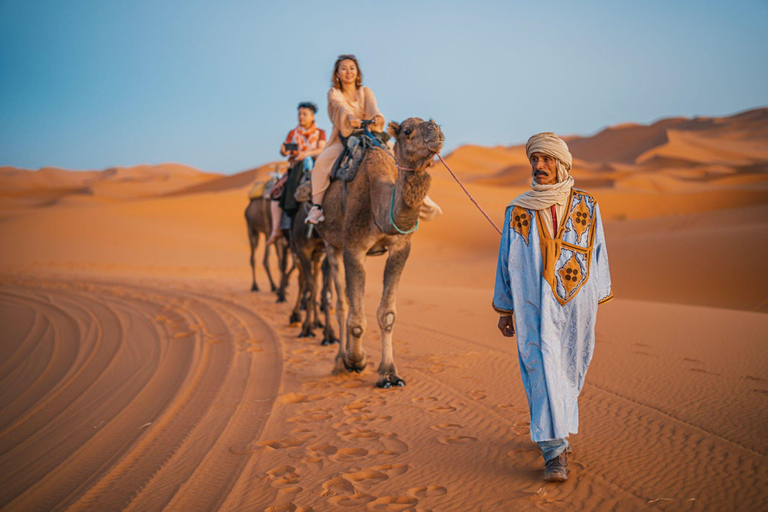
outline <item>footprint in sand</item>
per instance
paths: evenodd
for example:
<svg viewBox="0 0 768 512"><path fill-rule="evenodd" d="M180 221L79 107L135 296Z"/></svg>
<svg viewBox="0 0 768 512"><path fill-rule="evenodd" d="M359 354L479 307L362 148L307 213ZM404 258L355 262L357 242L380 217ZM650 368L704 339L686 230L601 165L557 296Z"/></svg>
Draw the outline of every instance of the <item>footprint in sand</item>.
<svg viewBox="0 0 768 512"><path fill-rule="evenodd" d="M390 477L387 474L370 469L365 469L363 470L345 473L341 476L351 482L357 487L369 487L384 481Z"/></svg>
<svg viewBox="0 0 768 512"><path fill-rule="evenodd" d="M336 462L351 462L358 461L364 458L369 454L368 450L361 448L338 448L336 452L330 455L329 459Z"/></svg>
<svg viewBox="0 0 768 512"><path fill-rule="evenodd" d="M742 377L745 378L743 379L759 382L768 382L768 379L766 379L754 376L748 375L746 375Z"/></svg>
<svg viewBox="0 0 768 512"><path fill-rule="evenodd" d="M330 479L322 484L323 492L322 490L321 496L325 497L342 496L352 496L357 494L357 490L353 484L348 480L340 476Z"/></svg>
<svg viewBox="0 0 768 512"><path fill-rule="evenodd" d="M272 485L277 487L288 486L297 482L299 478L299 475L293 466L283 465L268 471L267 474L272 481Z"/></svg>
<svg viewBox="0 0 768 512"><path fill-rule="evenodd" d="M497 407L498 408L506 410L510 410L514 412L524 413L526 411L519 407L514 404L508 403L504 403L506 404L498 404Z"/></svg>
<svg viewBox="0 0 768 512"><path fill-rule="evenodd" d="M441 496L445 495L448 492L446 488L442 486L429 486L425 487L418 487L407 490L407 495L416 498L424 499L427 498Z"/></svg>
<svg viewBox="0 0 768 512"><path fill-rule="evenodd" d="M336 452L328 457L330 459L335 462L355 462L363 459L368 456L368 451L364 448L338 448Z"/></svg>
<svg viewBox="0 0 768 512"><path fill-rule="evenodd" d="M477 438L471 436L455 435L450 436L439 436L437 439L441 444L450 445L471 443L477 441Z"/></svg>
<svg viewBox="0 0 768 512"><path fill-rule="evenodd" d="M632 353L649 357L659 357L659 355L655 354L651 354L647 352L641 351L635 351Z"/></svg>
<svg viewBox="0 0 768 512"><path fill-rule="evenodd" d="M390 476L396 476L401 475L405 473L409 470L409 465L401 463L397 463L395 464L387 464L375 466L370 469L384 473Z"/></svg>
<svg viewBox="0 0 768 512"><path fill-rule="evenodd" d="M530 434L530 422L515 422L513 425L512 432L517 435L521 435L522 436Z"/></svg>
<svg viewBox="0 0 768 512"><path fill-rule="evenodd" d="M370 413L371 411L365 408L369 405L367 403L360 400L357 400L352 402L348 403L343 406L343 410L350 413L359 412L365 412Z"/></svg>
<svg viewBox="0 0 768 512"><path fill-rule="evenodd" d="M328 457L337 453L338 449L336 446L321 443L317 443L306 447L306 450L308 454L314 457Z"/></svg>
<svg viewBox="0 0 768 512"><path fill-rule="evenodd" d="M428 409L427 410L432 413L449 413L454 412L457 410L455 407L449 406L435 406L437 407L432 407Z"/></svg>
<svg viewBox="0 0 768 512"><path fill-rule="evenodd" d="M277 503L265 509L265 512L282 512L284 511L295 512L300 509L293 503L293 499L304 489L298 486L292 486L279 489L276 498ZM305 507L304 510L308 510Z"/></svg>
<svg viewBox="0 0 768 512"><path fill-rule="evenodd" d="M263 441L256 444L267 449L276 450L290 448L294 448L302 445L308 440L295 437L282 438L284 439L271 440Z"/></svg>
<svg viewBox="0 0 768 512"><path fill-rule="evenodd" d="M475 390L470 393L470 397L475 400L483 400L487 397L486 396L485 392L481 390Z"/></svg>
<svg viewBox="0 0 768 512"><path fill-rule="evenodd" d="M429 428L441 432L448 432L463 428L463 426L458 424L446 423L441 423L439 424L433 425Z"/></svg>
<svg viewBox="0 0 768 512"><path fill-rule="evenodd" d="M439 399L435 397L427 396L429 397L416 397L411 400L412 405L416 405L419 406L427 404L433 402L435 402Z"/></svg>
<svg viewBox="0 0 768 512"><path fill-rule="evenodd" d="M386 497L381 497L367 504L366 508L370 510L398 511L405 510L415 507L418 503L418 499L408 496L388 496Z"/></svg>
<svg viewBox="0 0 768 512"><path fill-rule="evenodd" d="M331 497L328 501L333 505L340 507L361 507L375 500L375 497L364 493L358 493L348 496L337 496Z"/></svg>
<svg viewBox="0 0 768 512"><path fill-rule="evenodd" d="M361 440L364 441L378 441L381 437L381 433L373 430L362 428L353 428L337 432L338 436L347 441Z"/></svg>
<svg viewBox="0 0 768 512"><path fill-rule="evenodd" d="M753 389L752 391L756 393L764 395L768 395L768 390L758 389Z"/></svg>

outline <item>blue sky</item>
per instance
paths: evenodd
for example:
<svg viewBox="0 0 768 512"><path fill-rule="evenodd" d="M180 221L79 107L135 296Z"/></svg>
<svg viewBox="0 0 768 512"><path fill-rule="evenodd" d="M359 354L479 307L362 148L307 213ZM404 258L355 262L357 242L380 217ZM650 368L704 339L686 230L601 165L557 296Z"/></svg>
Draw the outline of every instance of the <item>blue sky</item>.
<svg viewBox="0 0 768 512"><path fill-rule="evenodd" d="M532 133L548 130L564 134L591 134L605 126L628 121L649 122L664 116L723 115L768 104L768 1L727 2L651 1L518 2L388 1L261 2L249 1L140 0L117 2L98 0L0 0L0 164L30 168L57 166L72 169L92 169L174 161L217 172L234 173L278 158L278 146L295 123L296 103L308 99L320 105L319 125L330 129L325 102L334 58L341 53L355 53L388 121L414 116L436 119L446 133L446 151L466 143L489 145L521 143Z"/></svg>

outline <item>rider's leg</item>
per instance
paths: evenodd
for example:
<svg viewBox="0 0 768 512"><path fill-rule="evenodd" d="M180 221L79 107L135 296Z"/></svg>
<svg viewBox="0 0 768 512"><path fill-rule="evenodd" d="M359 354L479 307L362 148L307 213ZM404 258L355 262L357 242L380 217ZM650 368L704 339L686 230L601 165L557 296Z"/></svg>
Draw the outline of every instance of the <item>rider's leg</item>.
<svg viewBox="0 0 768 512"><path fill-rule="evenodd" d="M272 228L269 239L267 240L267 244L273 243L282 236L282 232L279 228L283 210L279 205L279 200L272 199L270 202L270 207L272 218Z"/></svg>
<svg viewBox="0 0 768 512"><path fill-rule="evenodd" d="M313 206L308 214L307 221L314 224L321 222L324 218L321 205L326 191L330 182L330 173L336 160L343 149L342 142L338 141L326 147L320 155L319 155L312 171L312 200Z"/></svg>

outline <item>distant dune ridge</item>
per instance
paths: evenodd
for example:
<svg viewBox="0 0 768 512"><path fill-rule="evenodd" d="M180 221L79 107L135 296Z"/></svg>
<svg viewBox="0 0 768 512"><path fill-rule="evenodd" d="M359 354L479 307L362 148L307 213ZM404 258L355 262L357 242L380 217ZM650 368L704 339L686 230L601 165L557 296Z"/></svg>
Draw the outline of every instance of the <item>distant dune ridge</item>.
<svg viewBox="0 0 768 512"><path fill-rule="evenodd" d="M609 127L590 137L565 136L575 160L573 173L578 185L586 188L609 187L649 188L653 190L667 190L691 183L714 186L752 184L764 180L768 171L768 108L760 108L722 118L697 117L693 118L665 118L649 125L625 124ZM450 156L458 171L469 180L480 184L510 186L526 186L530 181L528 164L524 152L524 145L490 148L468 145L456 149Z"/></svg>
<svg viewBox="0 0 768 512"><path fill-rule="evenodd" d="M406 388L374 390L380 341L375 317L385 258L368 258L366 300L368 327L364 340L370 367L360 374L331 377L334 352L287 323L297 291L295 273L288 291L289 304L276 304L274 293L250 293L249 249L244 218L249 188L285 162L271 162L231 175L211 173L177 163L84 171L0 167L0 453L0 507L4 510L292 510L296 511L367 510L763 510L768 499L768 292L768 108L721 118L669 118L647 125L621 124L587 137L570 136L576 184L597 196L604 221L615 300L600 307L594 356L580 401L579 434L572 436L571 476L565 485L544 484L540 450L530 441L528 409L519 373L515 339L501 338L491 300L500 238L439 163L433 168L430 194L445 214L420 226L399 286L394 348ZM530 186L530 168L522 147L464 145L445 157L483 208L501 225L507 202ZM266 285L261 267L256 280Z"/></svg>

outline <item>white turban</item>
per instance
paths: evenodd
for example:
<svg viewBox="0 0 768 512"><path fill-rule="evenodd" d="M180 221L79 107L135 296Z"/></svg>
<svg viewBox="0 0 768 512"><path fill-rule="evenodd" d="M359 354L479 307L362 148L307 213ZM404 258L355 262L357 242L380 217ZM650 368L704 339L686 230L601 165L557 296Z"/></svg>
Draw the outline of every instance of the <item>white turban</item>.
<svg viewBox="0 0 768 512"><path fill-rule="evenodd" d="M518 196L511 202L509 206L518 206L529 209L540 210L547 208L554 204L566 204L570 195L570 192L575 183L570 173L572 162L572 156L565 141L552 132L544 132L531 136L526 145L526 153L529 160L533 153L539 152L552 157L556 159L557 167L557 183L550 185L542 185L537 183L535 179L532 180L532 189Z"/></svg>

